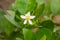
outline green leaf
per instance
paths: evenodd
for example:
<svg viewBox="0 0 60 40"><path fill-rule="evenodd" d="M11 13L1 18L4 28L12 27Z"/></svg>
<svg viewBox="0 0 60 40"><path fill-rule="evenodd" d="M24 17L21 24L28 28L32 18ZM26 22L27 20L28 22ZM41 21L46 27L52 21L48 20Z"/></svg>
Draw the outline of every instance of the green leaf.
<svg viewBox="0 0 60 40"><path fill-rule="evenodd" d="M20 38L16 38L16 40L23 40Z"/></svg>
<svg viewBox="0 0 60 40"><path fill-rule="evenodd" d="M39 40L46 40L46 35L45 35Z"/></svg>
<svg viewBox="0 0 60 40"><path fill-rule="evenodd" d="M53 14L60 14L60 0L51 0L51 10Z"/></svg>
<svg viewBox="0 0 60 40"><path fill-rule="evenodd" d="M4 31L2 32L4 32L8 35L11 34L14 30L14 25L9 22L5 17L5 16L1 14L3 14L3 10L2 13L0 10L1 15L0 13L0 29Z"/></svg>
<svg viewBox="0 0 60 40"><path fill-rule="evenodd" d="M50 40L52 33L49 29L45 28L43 28L39 30L36 34L36 36L37 40L39 40L45 35L46 36L46 40Z"/></svg>
<svg viewBox="0 0 60 40"><path fill-rule="evenodd" d="M14 25L20 28L21 28L20 25L16 22L14 18L15 18L15 11L9 10L7 12L11 15L5 15L5 18L9 21Z"/></svg>
<svg viewBox="0 0 60 40"><path fill-rule="evenodd" d="M21 15L19 11L17 9L15 12L15 21L17 22L21 21L20 15Z"/></svg>
<svg viewBox="0 0 60 40"><path fill-rule="evenodd" d="M54 29L54 23L50 20L46 20L42 22L41 25L43 28L47 28L51 30L52 32Z"/></svg>
<svg viewBox="0 0 60 40"><path fill-rule="evenodd" d="M13 34L12 32L8 39L9 40L14 40L23 39L23 35L21 31L22 30L19 30L15 32L14 30Z"/></svg>
<svg viewBox="0 0 60 40"><path fill-rule="evenodd" d="M36 40L35 37L34 33L30 30L25 28L23 29L24 39L25 40Z"/></svg>
<svg viewBox="0 0 60 40"><path fill-rule="evenodd" d="M45 7L45 13L48 15L52 14L51 13L51 6L50 8L51 4L50 6L51 0L47 0Z"/></svg>
<svg viewBox="0 0 60 40"><path fill-rule="evenodd" d="M56 33L52 33L52 35L51 40L56 40Z"/></svg>
<svg viewBox="0 0 60 40"><path fill-rule="evenodd" d="M56 33L57 37L56 40L60 40L60 29L58 29L57 31L56 29Z"/></svg>
<svg viewBox="0 0 60 40"><path fill-rule="evenodd" d="M39 5L35 11L35 14L38 19L43 13L45 6L45 4L40 4L42 5Z"/></svg>
<svg viewBox="0 0 60 40"><path fill-rule="evenodd" d="M16 0L15 4L13 5L17 5L14 7L22 14L23 14L29 11L33 11L36 5L36 0Z"/></svg>
<svg viewBox="0 0 60 40"><path fill-rule="evenodd" d="M60 35L57 34L57 32L54 32L52 35L51 40L60 40Z"/></svg>

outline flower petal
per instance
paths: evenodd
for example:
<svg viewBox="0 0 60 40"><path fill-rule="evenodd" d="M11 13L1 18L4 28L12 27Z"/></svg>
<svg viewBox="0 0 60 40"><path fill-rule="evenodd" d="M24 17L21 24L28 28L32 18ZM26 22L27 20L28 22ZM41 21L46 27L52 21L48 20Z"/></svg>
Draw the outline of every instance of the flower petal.
<svg viewBox="0 0 60 40"><path fill-rule="evenodd" d="M33 21L29 20L29 24L32 24L32 22Z"/></svg>
<svg viewBox="0 0 60 40"><path fill-rule="evenodd" d="M27 20L25 20L24 23L25 25L27 22Z"/></svg>
<svg viewBox="0 0 60 40"><path fill-rule="evenodd" d="M19 16L24 19L25 19L27 18L23 15Z"/></svg>
<svg viewBox="0 0 60 40"><path fill-rule="evenodd" d="M30 16L30 12L29 11L26 15L26 16Z"/></svg>
<svg viewBox="0 0 60 40"><path fill-rule="evenodd" d="M34 19L36 17L34 16L30 16L30 19Z"/></svg>

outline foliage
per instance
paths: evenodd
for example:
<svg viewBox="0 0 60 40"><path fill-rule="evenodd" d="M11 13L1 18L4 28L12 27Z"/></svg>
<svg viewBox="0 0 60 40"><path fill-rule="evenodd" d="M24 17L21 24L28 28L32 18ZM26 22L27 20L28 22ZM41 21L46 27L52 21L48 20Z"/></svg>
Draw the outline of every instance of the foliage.
<svg viewBox="0 0 60 40"><path fill-rule="evenodd" d="M59 15L60 14L60 0L50 0L48 1L48 0L15 0L15 2L13 3L12 2L9 2L9 0L7 1L7 3L5 4L5 6L2 6L2 5L4 5L4 4L1 4L1 3L5 3L6 1L4 2L4 0L3 1L0 1L0 4L2 6L0 9L0 40L60 40L60 30L55 31L56 24L53 21L51 14L56 15L56 14ZM20 17L20 15L25 15L27 12L30 12L31 13L31 15L37 16L32 20L33 24L31 25L28 22L27 24L23 24L24 20ZM8 4L8 3L10 4L10 6L9 5L7 6L6 4ZM5 13L7 13L6 15ZM35 28L37 28L36 30ZM47 2L47 3L46 3ZM8 6L9 6L9 7ZM54 31L55 31L55 32Z"/></svg>

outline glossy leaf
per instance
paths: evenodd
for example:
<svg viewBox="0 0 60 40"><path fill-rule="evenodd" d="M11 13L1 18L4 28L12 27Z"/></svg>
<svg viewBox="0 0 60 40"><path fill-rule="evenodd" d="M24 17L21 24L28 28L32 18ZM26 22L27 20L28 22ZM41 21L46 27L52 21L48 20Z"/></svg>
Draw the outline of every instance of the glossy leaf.
<svg viewBox="0 0 60 40"><path fill-rule="evenodd" d="M5 15L5 18L13 24L18 27L21 28L19 24L14 20L15 16L15 11L9 10L7 12L11 15Z"/></svg>
<svg viewBox="0 0 60 40"><path fill-rule="evenodd" d="M25 28L23 29L24 39L25 40L36 40L35 37L34 33L30 30Z"/></svg>
<svg viewBox="0 0 60 40"><path fill-rule="evenodd" d="M52 32L54 29L54 23L50 20L46 20L42 22L41 25L43 28L47 28L51 30Z"/></svg>
<svg viewBox="0 0 60 40"><path fill-rule="evenodd" d="M44 28L40 29L37 33L37 37L36 35L37 40L40 40L45 34L46 39L45 37L46 40L50 40L51 36L52 35L50 30L46 28Z"/></svg>
<svg viewBox="0 0 60 40"><path fill-rule="evenodd" d="M16 9L22 14L23 14L29 11L33 11L35 7L36 3L36 0L16 0L15 4L14 4Z"/></svg>

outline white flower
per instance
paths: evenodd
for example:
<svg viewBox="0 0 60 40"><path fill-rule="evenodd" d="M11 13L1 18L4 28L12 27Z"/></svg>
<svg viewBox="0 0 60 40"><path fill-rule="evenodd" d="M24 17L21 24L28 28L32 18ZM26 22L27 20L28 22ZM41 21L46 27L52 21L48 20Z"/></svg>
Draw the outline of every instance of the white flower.
<svg viewBox="0 0 60 40"><path fill-rule="evenodd" d="M25 16L23 15L19 16L24 19L25 19L24 23L25 25L28 21L30 25L31 23L32 25L32 21L29 19L34 19L36 17L34 16L30 16L30 12L28 12Z"/></svg>

